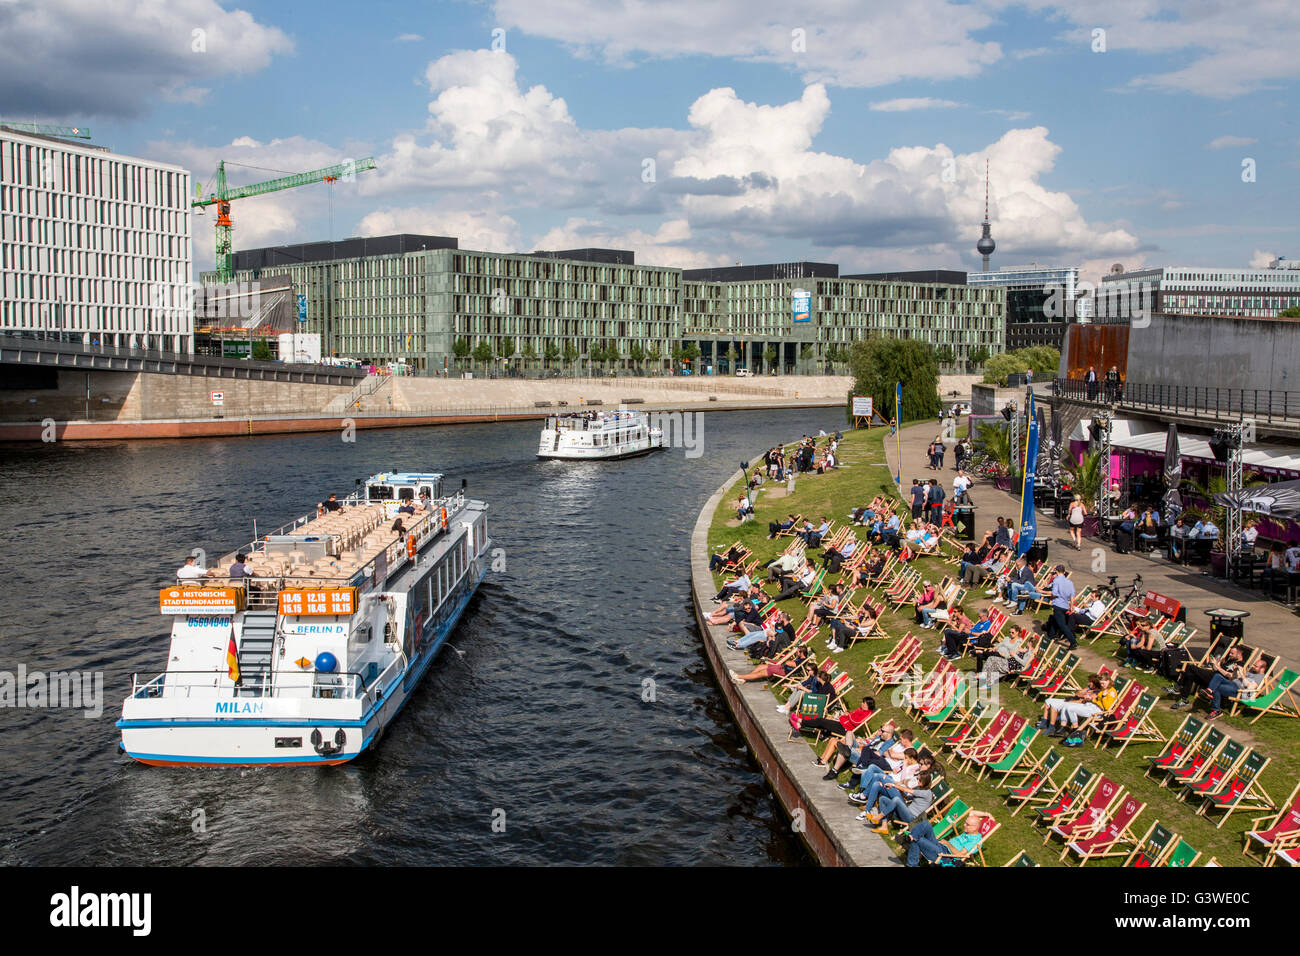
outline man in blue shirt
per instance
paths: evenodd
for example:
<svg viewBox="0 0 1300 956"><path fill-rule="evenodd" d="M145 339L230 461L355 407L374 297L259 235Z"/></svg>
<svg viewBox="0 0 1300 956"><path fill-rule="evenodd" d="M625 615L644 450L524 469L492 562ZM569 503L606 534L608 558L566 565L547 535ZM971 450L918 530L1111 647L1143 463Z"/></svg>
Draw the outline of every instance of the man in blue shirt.
<svg viewBox="0 0 1300 956"><path fill-rule="evenodd" d="M927 495L927 503L930 514L930 521L936 525L941 524L943 504L945 494L942 484L938 481L932 479L929 484L929 489Z"/></svg>
<svg viewBox="0 0 1300 956"><path fill-rule="evenodd" d="M1058 564L1051 585L1052 603L1052 615L1050 626L1067 641L1071 650L1077 647L1077 641L1068 620L1068 616L1072 608L1072 602L1076 592L1075 587L1063 565Z"/></svg>
<svg viewBox="0 0 1300 956"><path fill-rule="evenodd" d="M986 647L989 641L988 633L992 627L992 622L989 616L989 609L980 609L978 620L965 630L945 628L942 655L951 660L959 659L965 646Z"/></svg>
<svg viewBox="0 0 1300 956"><path fill-rule="evenodd" d="M927 499L927 486L921 484L919 480L914 479L911 489L911 512L914 519L922 518Z"/></svg>

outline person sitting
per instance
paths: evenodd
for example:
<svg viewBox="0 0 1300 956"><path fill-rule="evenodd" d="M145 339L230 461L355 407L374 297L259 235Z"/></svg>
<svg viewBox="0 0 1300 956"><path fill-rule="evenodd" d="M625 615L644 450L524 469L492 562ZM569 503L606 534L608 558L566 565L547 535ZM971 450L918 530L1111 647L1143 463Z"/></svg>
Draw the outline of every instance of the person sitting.
<svg viewBox="0 0 1300 956"><path fill-rule="evenodd" d="M927 609L934 610L941 603L941 599L934 585L928 580L923 580L922 585L911 592L915 607L914 619L917 624L925 626L926 618L923 610Z"/></svg>
<svg viewBox="0 0 1300 956"><path fill-rule="evenodd" d="M791 718L791 725L801 732L818 731L827 734L827 742L820 757L814 761L815 766L824 767L836 752L836 744L842 741L847 734L865 725L866 721L877 712L874 698L870 696L863 696L860 705L847 713L841 711L837 716L826 718L801 718L797 715Z"/></svg>
<svg viewBox="0 0 1300 956"><path fill-rule="evenodd" d="M857 736L851 731L846 733L843 740L835 747L836 756L828 765L828 771L823 779L835 780L844 768L851 765L856 766L865 752L877 753L889 751L896 746L897 723L893 720L887 720L876 733L869 738ZM852 784L841 784L842 789L852 789ZM825 763L829 758L824 756L821 763ZM901 749L898 753L901 759Z"/></svg>
<svg viewBox="0 0 1300 956"><path fill-rule="evenodd" d="M755 513L750 499L744 494L738 496L735 508L738 520L743 522Z"/></svg>
<svg viewBox="0 0 1300 956"><path fill-rule="evenodd" d="M1228 681L1237 684L1243 673L1244 656L1240 646L1234 645L1225 652L1210 661L1210 667L1202 667L1191 665L1184 667L1173 689L1177 700L1171 705L1171 709L1177 710L1188 706L1188 699L1192 693L1201 688L1207 688L1216 674L1220 675Z"/></svg>
<svg viewBox="0 0 1300 956"><path fill-rule="evenodd" d="M959 659L967 646L974 647L988 646L988 633L992 627L988 608L984 608L979 611L978 619L974 622L945 629L943 641L940 648L940 653L949 660Z"/></svg>
<svg viewBox="0 0 1300 956"><path fill-rule="evenodd" d="M745 683L751 681L764 681L774 678L781 678L797 671L810 660L810 656L806 649L800 647L792 655L790 661L784 664L770 663L760 664L751 671L745 674L740 674L733 670L729 671L731 677L738 683Z"/></svg>
<svg viewBox="0 0 1300 956"><path fill-rule="evenodd" d="M1186 525L1184 517L1180 515L1176 519L1173 525L1169 528L1167 538L1170 561L1180 561L1183 557L1185 542L1190 530Z"/></svg>
<svg viewBox="0 0 1300 956"><path fill-rule="evenodd" d="M830 622L831 637L827 647L834 653L840 653L847 649L854 637L870 637L876 629L878 622L878 615L865 601L851 620L846 621L841 618L833 618Z"/></svg>
<svg viewBox="0 0 1300 956"><path fill-rule="evenodd" d="M967 565L962 582L973 586L978 586L989 576L996 577L1006 565L1009 555L1007 548L998 546L988 552L984 560L978 565Z"/></svg>
<svg viewBox="0 0 1300 956"><path fill-rule="evenodd" d="M233 582L237 582L251 576L251 570L247 564L248 554L241 552L236 555L235 561L231 566L228 573L229 578Z"/></svg>
<svg viewBox="0 0 1300 956"><path fill-rule="evenodd" d="M978 547L971 541L965 545L965 549L959 560L959 567L958 580L964 580L968 567L980 565L988 555L989 548L982 546Z"/></svg>
<svg viewBox="0 0 1300 956"><path fill-rule="evenodd" d="M779 602L798 596L811 586L816 577L817 573L814 563L811 558L805 558L802 568L788 584L772 599Z"/></svg>
<svg viewBox="0 0 1300 956"><path fill-rule="evenodd" d="M1002 517L997 517L997 526L994 535L994 544L1003 548L1010 548L1012 543L1011 534L1011 529L1008 525L1007 520Z"/></svg>
<svg viewBox="0 0 1300 956"><path fill-rule="evenodd" d="M870 584L882 574L887 557L882 553L878 553L873 557L868 559L857 569L852 582L854 586L861 586Z"/></svg>
<svg viewBox="0 0 1300 956"><path fill-rule="evenodd" d="M1198 520L1189 533L1188 537L1192 539L1199 539L1216 540L1219 536L1219 529L1214 523L1211 517L1207 515L1203 518Z"/></svg>
<svg viewBox="0 0 1300 956"><path fill-rule="evenodd" d="M925 770L917 774L915 786L910 787L900 783L885 784L886 789L893 792L881 794L877 804L877 816L867 816L868 824L874 824L873 831L882 834L889 834L888 822L892 819L907 825L922 818L935 802L935 796L932 790L932 775Z"/></svg>
<svg viewBox="0 0 1300 956"><path fill-rule="evenodd" d="M899 548L900 544L899 532L901 527L901 521L900 516L896 513L891 513L881 529L880 538L887 546L893 549Z"/></svg>
<svg viewBox="0 0 1300 956"><path fill-rule="evenodd" d="M733 593L728 600L709 614L706 619L709 624L714 625L731 624L745 612L744 605L748 600L747 596L740 593Z"/></svg>
<svg viewBox="0 0 1300 956"><path fill-rule="evenodd" d="M829 590L823 592L822 596L813 603L810 614L816 621L818 628L826 623L827 619L835 617L842 608L844 592L844 587L842 583L838 582L831 586Z"/></svg>
<svg viewBox="0 0 1300 956"><path fill-rule="evenodd" d="M758 612L760 605L750 598L741 605L747 609L737 622L743 633L741 637L726 639L727 647L738 650L745 650L758 644L771 644L778 635L782 636L789 619L782 611L776 611L765 624Z"/></svg>
<svg viewBox="0 0 1300 956"><path fill-rule="evenodd" d="M766 566L769 574L769 580L780 582L783 588L789 583L786 579L798 569L803 559L796 553L784 553L776 558Z"/></svg>
<svg viewBox="0 0 1300 956"><path fill-rule="evenodd" d="M1145 661L1149 661L1151 653L1155 650L1157 638L1150 622L1146 621L1138 621L1134 631L1121 637L1120 644L1125 653L1124 665L1129 667L1142 668L1149 666ZM1141 662L1137 656L1140 651L1144 656Z"/></svg>
<svg viewBox="0 0 1300 956"><path fill-rule="evenodd" d="M769 540L775 537L778 532L787 532L794 528L796 521L796 517L792 514L788 514L786 520L780 523L772 522L769 523L769 532L767 536Z"/></svg>
<svg viewBox="0 0 1300 956"><path fill-rule="evenodd" d="M980 672L980 679L987 685L995 684L1009 674L1018 672L1028 665L1032 655L1032 648L1028 633L1024 628L1015 627L1010 637L1004 638L986 653L981 653L982 666Z"/></svg>
<svg viewBox="0 0 1300 956"><path fill-rule="evenodd" d="M1215 673L1211 678L1207 688L1211 696L1212 704L1208 719L1215 719L1222 716L1222 707L1224 699L1234 697L1243 700L1253 700L1265 684L1268 663L1261 657L1253 662L1248 669L1237 678L1230 678L1221 673Z"/></svg>
<svg viewBox="0 0 1300 956"><path fill-rule="evenodd" d="M1034 572L1029 567L1027 556L1022 554L1017 557L1014 568L1009 574L1002 603L1008 607L1014 607L1016 614L1023 613L1029 600L1037 600L1042 596L1037 590Z"/></svg>
<svg viewBox="0 0 1300 956"><path fill-rule="evenodd" d="M798 709L799 704L805 695L829 695L833 692L830 677L830 665L824 665L803 681L795 689L785 703L777 707L778 713L787 714Z"/></svg>
<svg viewBox="0 0 1300 956"><path fill-rule="evenodd" d="M826 569L833 574L839 574L843 564L850 559L858 546L855 538L851 537L838 548L828 546L822 553L822 567Z"/></svg>
<svg viewBox="0 0 1300 956"><path fill-rule="evenodd" d="M742 570L736 577L724 583L714 600L719 601L726 601L733 593L747 593L751 586L751 578Z"/></svg>
<svg viewBox="0 0 1300 956"><path fill-rule="evenodd" d="M1159 538L1160 520L1159 512L1149 505L1139 517L1136 524L1137 540L1142 551L1152 551Z"/></svg>
<svg viewBox="0 0 1300 956"><path fill-rule="evenodd" d="M933 756L928 750L924 752L924 765L921 753L912 746L903 751L902 763L896 772L882 769L875 765L869 765L862 772L859 791L850 795L849 799L865 808L857 815L859 820L874 818L873 822L879 822L882 815L874 812L881 795L890 796L894 794L884 792L889 785L900 784L906 787L914 787L919 773L923 770L932 772L934 764Z"/></svg>
<svg viewBox="0 0 1300 956"><path fill-rule="evenodd" d="M875 744L863 748L850 767L850 777L861 775L873 766L887 773L896 774L903 765L903 753L914 743L914 733L909 730L898 731L896 726L893 732L897 734L897 740L882 739ZM852 791L857 789L851 780L839 785L843 789Z"/></svg>
<svg viewBox="0 0 1300 956"><path fill-rule="evenodd" d="M198 565L195 557L191 555L185 558L183 565L177 569L175 576L178 581L182 581L192 580L203 577L206 573L205 569Z"/></svg>
<svg viewBox="0 0 1300 956"><path fill-rule="evenodd" d="M1045 703L1042 717L1035 727L1039 730L1047 732L1047 736L1066 735L1067 730L1078 731L1080 723L1111 709L1114 705L1117 697L1111 677L1106 674L1093 674L1088 679L1086 686L1070 698L1052 698Z"/></svg>
<svg viewBox="0 0 1300 956"><path fill-rule="evenodd" d="M318 505L318 510L333 512L338 511L341 506L337 499L337 494L331 493L326 501L322 502Z"/></svg>
<svg viewBox="0 0 1300 956"><path fill-rule="evenodd" d="M979 849L983 841L981 830L985 819L992 815L986 812L971 810L964 819L962 833L949 841L941 841L936 838L933 827L929 820L924 818L917 820L907 833L900 835L899 843L907 848L906 866L917 867L922 856L930 863L937 863L944 854L953 859L953 865L961 865Z"/></svg>
<svg viewBox="0 0 1300 956"><path fill-rule="evenodd" d="M725 554L715 553L711 555L709 566L711 572L719 571L727 566L736 564L744 553L744 548L737 544L730 547Z"/></svg>
<svg viewBox="0 0 1300 956"><path fill-rule="evenodd" d="M803 529L798 533L808 548L819 548L822 539L829 529L829 523L823 515L818 526L814 528L811 521L805 521Z"/></svg>

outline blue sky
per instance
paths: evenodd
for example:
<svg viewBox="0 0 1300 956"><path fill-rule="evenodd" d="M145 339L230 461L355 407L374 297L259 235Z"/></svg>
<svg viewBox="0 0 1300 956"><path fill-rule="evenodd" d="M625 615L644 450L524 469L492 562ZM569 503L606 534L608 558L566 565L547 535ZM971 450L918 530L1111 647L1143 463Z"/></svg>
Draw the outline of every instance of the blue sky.
<svg viewBox="0 0 1300 956"><path fill-rule="evenodd" d="M406 230L458 235L463 247L520 250L591 244L634 248L641 262L687 266L806 258L839 262L846 271L904 268L976 268L985 158L990 163L995 267L1031 261L1080 264L1092 275L1111 263L1243 266L1277 254L1300 256L1300 135L1293 106L1300 67L1300 6L1268 0L1182 5L1145 0L846 3L518 0L413 4L106 0L0 0L0 117L90 124L97 142L126 153L179 162L205 182L219 159L290 172L373 154L381 167L349 184L319 185L236 203L236 248ZM197 218L196 268L211 264L211 219ZM1255 182L1241 181L1245 159L1254 160ZM274 176L240 169L236 183Z"/></svg>

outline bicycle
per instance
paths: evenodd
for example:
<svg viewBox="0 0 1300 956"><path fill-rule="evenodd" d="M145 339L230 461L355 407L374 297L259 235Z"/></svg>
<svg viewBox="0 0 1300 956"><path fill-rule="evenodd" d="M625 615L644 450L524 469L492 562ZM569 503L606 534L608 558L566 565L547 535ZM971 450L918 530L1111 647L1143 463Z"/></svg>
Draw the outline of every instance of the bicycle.
<svg viewBox="0 0 1300 956"><path fill-rule="evenodd" d="M1140 574L1136 574L1126 594L1122 594L1120 588L1117 584L1118 575L1109 575L1107 584L1098 586L1098 593L1107 594L1114 599L1121 599L1126 605L1139 595L1145 595L1145 589L1142 583L1142 578Z"/></svg>

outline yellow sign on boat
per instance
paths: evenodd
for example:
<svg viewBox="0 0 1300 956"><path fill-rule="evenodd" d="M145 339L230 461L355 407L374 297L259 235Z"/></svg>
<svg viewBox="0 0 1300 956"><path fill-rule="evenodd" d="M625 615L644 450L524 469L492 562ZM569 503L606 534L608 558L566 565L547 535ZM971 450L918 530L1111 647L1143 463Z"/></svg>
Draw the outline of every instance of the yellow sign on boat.
<svg viewBox="0 0 1300 956"><path fill-rule="evenodd" d="M231 615L242 609L243 600L243 592L241 588L219 587L174 586L160 589L160 611L164 614Z"/></svg>
<svg viewBox="0 0 1300 956"><path fill-rule="evenodd" d="M356 588L348 587L337 588L290 588L279 591L279 614L284 615L299 616L352 615L356 609Z"/></svg>
<svg viewBox="0 0 1300 956"><path fill-rule="evenodd" d="M303 657L296 660L295 662L301 669L305 669L311 665L311 661L304 657Z"/></svg>

